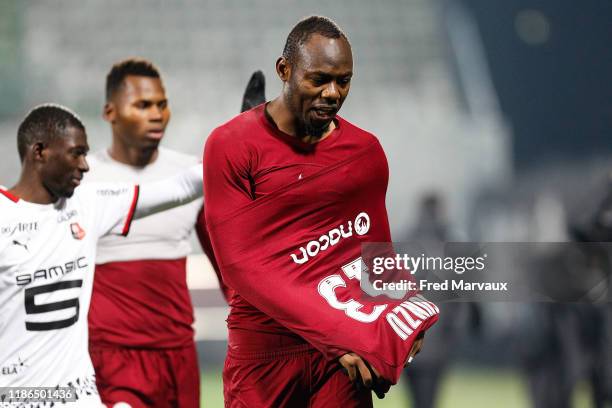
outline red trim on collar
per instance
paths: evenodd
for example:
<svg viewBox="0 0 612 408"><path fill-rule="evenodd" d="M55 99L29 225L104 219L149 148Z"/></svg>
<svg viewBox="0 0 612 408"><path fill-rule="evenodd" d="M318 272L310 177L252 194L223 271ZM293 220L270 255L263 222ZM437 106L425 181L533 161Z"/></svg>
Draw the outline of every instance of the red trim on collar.
<svg viewBox="0 0 612 408"><path fill-rule="evenodd" d="M0 194L4 195L5 196L10 200L16 203L20 200L20 198L10 193L8 190L0 189Z"/></svg>

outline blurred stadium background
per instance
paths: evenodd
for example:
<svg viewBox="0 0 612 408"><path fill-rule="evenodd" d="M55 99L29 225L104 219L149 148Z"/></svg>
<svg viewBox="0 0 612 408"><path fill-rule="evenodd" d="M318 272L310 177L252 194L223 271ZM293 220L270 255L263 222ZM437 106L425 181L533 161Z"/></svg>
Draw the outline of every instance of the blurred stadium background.
<svg viewBox="0 0 612 408"><path fill-rule="evenodd" d="M262 68L267 78L267 97L273 97L281 89L273 68L289 31L298 19L313 13L332 17L347 33L353 46L356 76L341 115L378 135L388 155L391 174L388 202L394 240L405 239L418 222L422 196L435 194L447 209L446 221L459 239L490 241L565 241L567 217L588 199L587 188L612 168L610 141L612 134L612 3L608 0L573 1L569 0L388 0L377 2L364 0L308 1L239 0L25 1L0 0L0 147L0 184L9 186L16 181L19 169L15 138L20 119L36 104L53 101L73 108L85 121L93 151L110 144L110 131L101 118L105 74L113 63L128 56L142 56L155 62L162 71L173 114L163 145L200 156L208 132L238 113L243 90L252 71ZM475 332L460 326L461 335L438 346L449 350L452 363L442 385L437 407L531 407L527 370L513 348L534 305L488 304L481 308ZM222 407L220 371L225 352L227 310L205 257L196 254L190 258L189 282L196 311L196 328L201 360L204 407ZM594 357L579 347L574 347L572 368L558 367L575 387L572 406L591 407L588 363ZM401 385L376 407L412 406ZM544 350L557 347L558 337L544 334ZM544 386L539 393L556 392Z"/></svg>

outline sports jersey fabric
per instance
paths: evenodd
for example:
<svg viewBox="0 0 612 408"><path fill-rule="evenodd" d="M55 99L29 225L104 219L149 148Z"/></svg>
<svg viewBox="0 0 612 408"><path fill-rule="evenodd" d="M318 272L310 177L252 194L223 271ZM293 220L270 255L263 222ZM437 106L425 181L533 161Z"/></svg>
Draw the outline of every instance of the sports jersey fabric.
<svg viewBox="0 0 612 408"><path fill-rule="evenodd" d="M189 202L201 196L202 188L201 166L194 166L175 176L141 186L124 183L96 183L77 187L72 197L59 199L56 203L43 205L26 202L0 186L0 387L19 386L73 386L80 400L75 406L93 407L100 403L95 384L94 372L88 352L87 317L91 295L98 237L109 234L127 235L133 219L173 206Z"/></svg>
<svg viewBox="0 0 612 408"><path fill-rule="evenodd" d="M376 298L365 300L359 287L362 242L391 242L385 203L388 175L387 159L377 139L340 117L336 118L336 129L326 138L315 144L307 144L278 130L266 117L263 104L214 130L207 141L204 156L205 205L207 222L216 256L225 282L235 293L230 302L232 307L228 322L228 328L277 333L289 331L300 336L331 360L351 350L363 357L391 382L396 383L415 338L437 320L437 307L416 295L405 301Z"/></svg>
<svg viewBox="0 0 612 408"><path fill-rule="evenodd" d="M2 187L0 191L0 386L75 386L80 397L88 400L95 398L99 402L95 385L94 371L88 354L87 315L92 287L97 238L106 234L124 235L128 233L138 194L134 185L99 184L78 187L70 199L61 199L55 204L42 205L30 203L13 196Z"/></svg>
<svg viewBox="0 0 612 408"><path fill-rule="evenodd" d="M97 345L150 348L169 348L186 346L193 342L193 310L186 281L186 256L191 253L190 237L202 205L202 198L190 203L134 221L128 237L104 236L98 242L97 264L89 317L90 342ZM197 158L160 147L156 160L147 166L140 168L117 162L110 157L106 150L97 152L89 157L90 170L86 178L86 183L118 180L125 182L140 183L162 179L198 162Z"/></svg>

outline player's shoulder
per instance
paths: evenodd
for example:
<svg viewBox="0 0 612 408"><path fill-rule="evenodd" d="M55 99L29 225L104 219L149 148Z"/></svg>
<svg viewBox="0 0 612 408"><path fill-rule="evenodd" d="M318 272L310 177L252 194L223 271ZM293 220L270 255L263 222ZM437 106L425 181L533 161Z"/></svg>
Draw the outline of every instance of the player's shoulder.
<svg viewBox="0 0 612 408"><path fill-rule="evenodd" d="M211 133L206 143L230 143L235 144L242 141L250 140L257 132L253 130L261 126L261 115L263 114L264 104L262 104L250 110L241 113L214 129Z"/></svg>
<svg viewBox="0 0 612 408"><path fill-rule="evenodd" d="M17 210L17 203L19 202L19 198L11 194L5 186L0 185L0 220L8 219L12 217L13 212Z"/></svg>
<svg viewBox="0 0 612 408"><path fill-rule="evenodd" d="M8 188L2 185L0 185L0 205L10 205L10 203L15 203L19 201L19 198L10 193Z"/></svg>
<svg viewBox="0 0 612 408"><path fill-rule="evenodd" d="M379 143L378 137L371 132L366 130L356 125L342 117L338 116L337 115L337 119L341 128L343 129L343 132L350 134L352 138L360 138L367 142L372 142Z"/></svg>
<svg viewBox="0 0 612 408"><path fill-rule="evenodd" d="M117 163L111 158L106 149L103 149L87 155L87 161L89 166L89 170L85 177L85 184L94 181L98 181L108 179L109 172L116 172L118 168Z"/></svg>
<svg viewBox="0 0 612 408"><path fill-rule="evenodd" d="M88 164L91 166L98 166L104 164L108 164L112 163L112 160L106 149L102 149L95 152L88 154L87 157Z"/></svg>
<svg viewBox="0 0 612 408"><path fill-rule="evenodd" d="M178 167L188 167L192 165L196 164L200 162L199 158L195 156L181 152L168 148L159 146L158 151L158 160L166 164L174 165Z"/></svg>

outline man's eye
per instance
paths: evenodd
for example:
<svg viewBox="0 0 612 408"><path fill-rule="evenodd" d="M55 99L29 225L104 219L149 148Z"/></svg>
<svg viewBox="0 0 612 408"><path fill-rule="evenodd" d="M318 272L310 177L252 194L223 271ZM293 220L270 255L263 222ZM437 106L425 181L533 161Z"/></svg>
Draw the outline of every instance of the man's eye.
<svg viewBox="0 0 612 408"><path fill-rule="evenodd" d="M323 85L327 82L325 78L316 77L318 78L313 78L312 82L317 86L319 86Z"/></svg>
<svg viewBox="0 0 612 408"><path fill-rule="evenodd" d="M351 80L351 78L342 78L337 81L337 82L339 85L344 86L349 84Z"/></svg>

